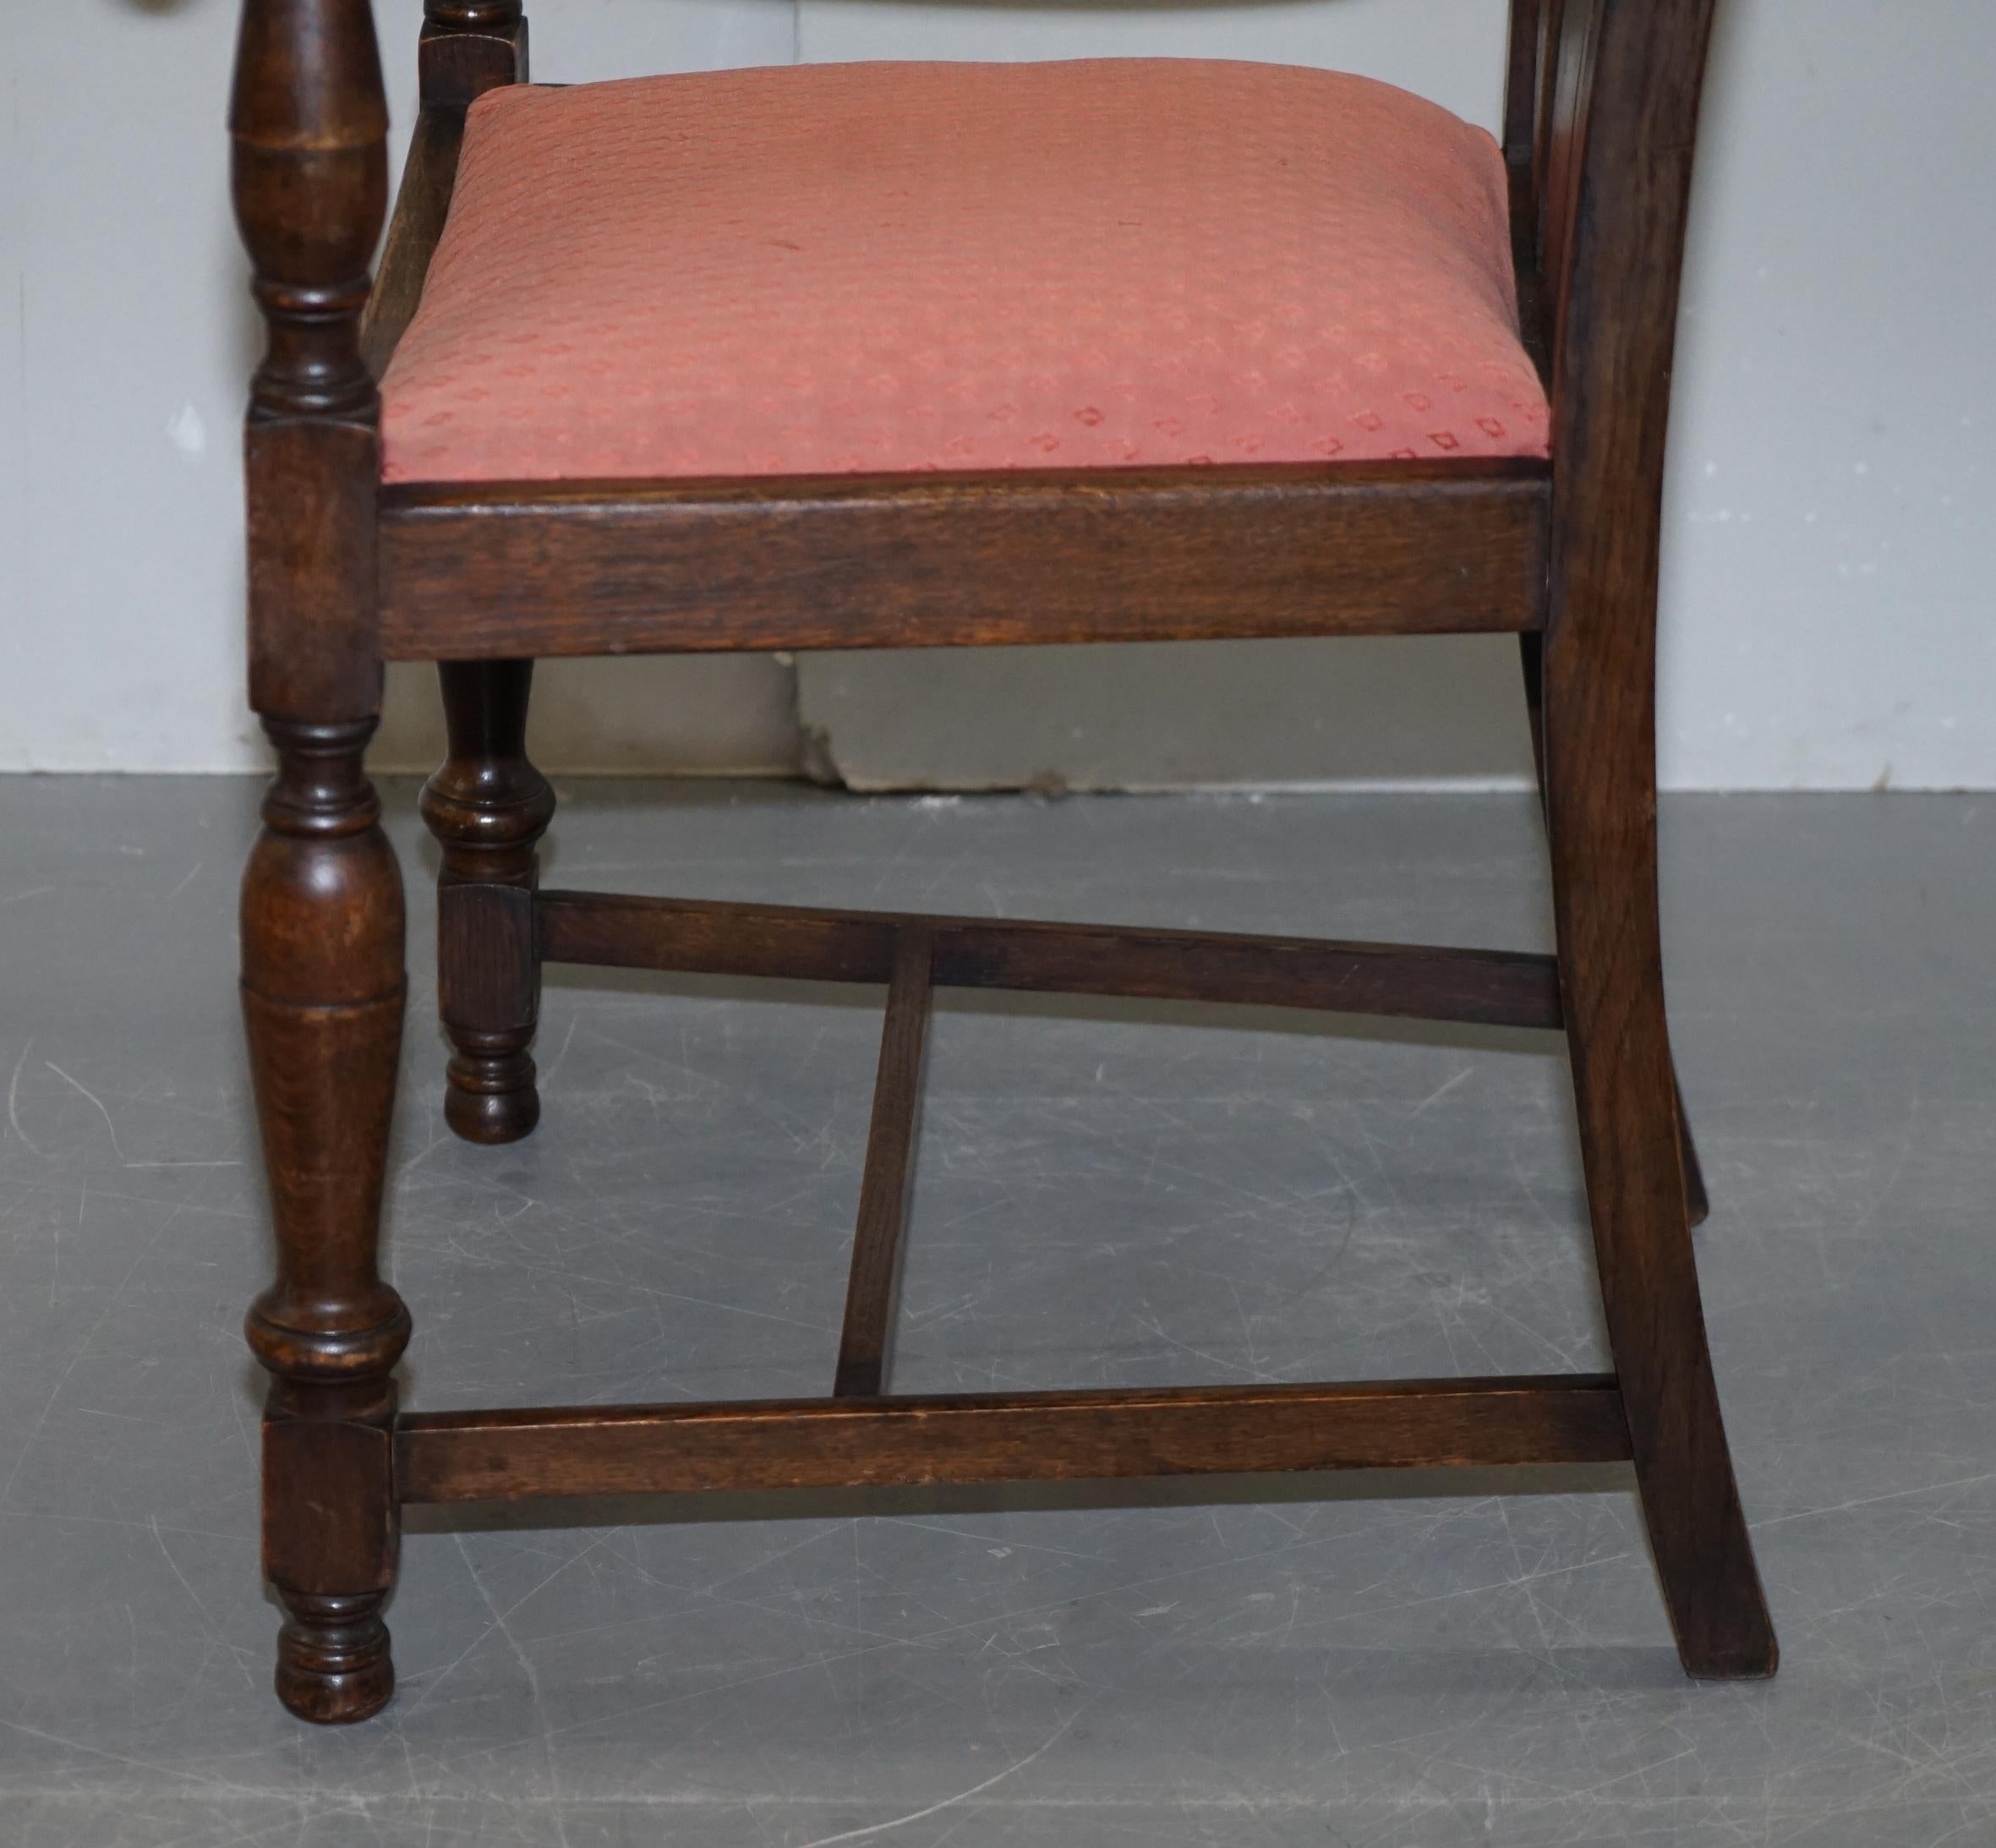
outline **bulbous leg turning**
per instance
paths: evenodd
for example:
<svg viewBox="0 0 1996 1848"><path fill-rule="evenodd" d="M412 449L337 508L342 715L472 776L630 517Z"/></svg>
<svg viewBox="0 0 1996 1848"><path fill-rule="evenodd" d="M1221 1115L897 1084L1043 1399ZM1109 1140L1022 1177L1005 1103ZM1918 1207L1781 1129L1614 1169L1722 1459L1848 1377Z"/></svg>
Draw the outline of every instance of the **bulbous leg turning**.
<svg viewBox="0 0 1996 1848"><path fill-rule="evenodd" d="M532 1036L483 1035L453 1028L450 1035L457 1049L447 1063L445 1115L447 1126L462 1140L482 1145L500 1145L523 1139L538 1125L540 1112L535 1061L517 1039Z"/></svg>
<svg viewBox="0 0 1996 1848"><path fill-rule="evenodd" d="M400 1535L391 1461L397 1393L391 1373L410 1336L407 1311L377 1270L378 1232L404 1005L402 889L360 758L373 719L318 725L267 720L281 763L244 878L242 915L243 1006L276 1234L276 1277L249 1312L245 1338L271 1380L263 1424L264 1571L287 1608L276 1677L281 1699L299 1717L323 1723L365 1719L387 1701L394 1682L381 1610L394 1582Z"/></svg>
<svg viewBox="0 0 1996 1848"><path fill-rule="evenodd" d="M533 924L538 843L555 813L554 791L525 755L525 730L533 668L529 660L446 664L439 667L449 735L449 757L425 786L423 817L444 850L439 887L439 993L441 1020L454 1051L446 1074L446 1120L456 1134L472 1142L498 1145L522 1139L537 1125L540 1108L531 1047L538 1024L540 973Z"/></svg>
<svg viewBox="0 0 1996 1848"><path fill-rule="evenodd" d="M276 1687L282 1703L296 1716L318 1725L348 1724L372 1718L386 1706L395 1687L389 1632L380 1614L383 1594L369 1594L347 1597L295 1596L286 1600L289 1615L280 1632Z"/></svg>

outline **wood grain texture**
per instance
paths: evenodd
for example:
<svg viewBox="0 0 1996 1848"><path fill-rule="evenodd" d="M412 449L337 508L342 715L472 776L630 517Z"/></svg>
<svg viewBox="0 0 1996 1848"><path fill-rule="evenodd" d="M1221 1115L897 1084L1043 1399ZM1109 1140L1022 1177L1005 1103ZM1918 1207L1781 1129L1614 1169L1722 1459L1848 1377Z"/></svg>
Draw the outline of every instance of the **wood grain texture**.
<svg viewBox="0 0 1996 1848"><path fill-rule="evenodd" d="M518 0L428 0L418 47L420 107L375 283L362 323L362 347L375 378L380 379L415 312L453 200L468 106L487 90L528 79L528 28Z"/></svg>
<svg viewBox="0 0 1996 1848"><path fill-rule="evenodd" d="M361 324L361 344L369 369L378 381L386 373L395 350L418 309L429 268L445 227L454 192L465 124L462 106L429 103L419 111L375 282Z"/></svg>
<svg viewBox="0 0 1996 1848"><path fill-rule="evenodd" d="M377 1271L378 1229L404 1003L402 888L360 759L372 720L320 726L267 720L280 764L241 891L242 1003L275 1232L276 1278L251 1306L244 1331L271 1381L264 1436L263 1552L265 1572L285 1607L276 1681L281 1699L299 1717L327 1723L364 1719L386 1703L394 1683L382 1608L393 1583L397 1530L388 1440L396 1407L391 1371L409 1337L408 1313Z"/></svg>
<svg viewBox="0 0 1996 1848"><path fill-rule="evenodd" d="M867 1401L818 1400L405 1415L398 1430L396 1479L404 1503L589 1495L1075 1479L1394 1467L1471 1466L1626 1460L1628 1438L1612 1379L1572 1375L1474 1380L895 1397Z"/></svg>
<svg viewBox="0 0 1996 1848"><path fill-rule="evenodd" d="M1038 643L1339 634L1509 631L1536 626L1542 610L1547 487L1545 465L1523 462L841 478L688 484L599 483L394 486L382 490L381 636L390 658L460 659L588 653Z"/></svg>
<svg viewBox="0 0 1996 1848"><path fill-rule="evenodd" d="M1550 397L1554 388L1551 363L1550 314L1541 265L1539 139L1545 106L1544 84L1558 0L1512 0L1502 139L1507 180L1510 236L1521 339L1539 372Z"/></svg>
<svg viewBox="0 0 1996 1848"><path fill-rule="evenodd" d="M1551 957L1520 953L1028 921L820 910L549 890L539 894L541 955L549 961L726 975L871 982L889 980L897 932L916 921L931 935L933 985L1254 1005L1549 1029L1561 1025L1556 970Z"/></svg>
<svg viewBox="0 0 1996 1848"><path fill-rule="evenodd" d="M1560 960L1594 1238L1613 1358L1624 1394L1645 1522L1684 1668L1697 1676L1738 1677L1772 1674L1778 1654L1731 1468L1708 1347L1689 1226L1687 1190L1665 1017L1658 902L1654 666L1663 474L1678 291L1702 69L1714 0L1568 0L1563 49L1585 63L1561 85L1584 89L1585 145L1567 150L1575 201L1567 262L1556 407L1556 530L1543 674L1545 782Z"/></svg>
<svg viewBox="0 0 1996 1848"><path fill-rule="evenodd" d="M892 950L892 967L834 1389L837 1397L866 1397L881 1393L889 1352L908 1195L917 1143L922 1063L931 1009L932 942L927 928L916 924L899 930Z"/></svg>
<svg viewBox="0 0 1996 1848"><path fill-rule="evenodd" d="M439 1009L453 1052L446 1071L446 1122L463 1140L489 1145L520 1140L539 1124L539 1102L531 1047L537 1029L542 979L533 896L538 879L538 846L555 812L555 791L527 755L525 737L533 672L531 661L444 664L439 675L446 720L449 756L424 786L420 806L425 823L443 850L438 888Z"/></svg>
<svg viewBox="0 0 1996 1848"><path fill-rule="evenodd" d="M424 107L445 104L464 107L489 89L528 79L528 30L521 0L425 0L424 25L418 47L419 92Z"/></svg>
<svg viewBox="0 0 1996 1848"><path fill-rule="evenodd" d="M386 111L366 0L245 0L230 118L232 194L266 331L266 347L252 383L245 436L250 701L261 714L314 722L366 719L378 708L382 672L375 637L375 484L378 478L378 393L359 351L357 325L369 291L368 269L386 205Z"/></svg>
<svg viewBox="0 0 1996 1848"><path fill-rule="evenodd" d="M1537 784L1544 814L1546 787L1543 693L1544 673L1543 633L1520 636L1520 659ZM1686 1110L1673 1057L1672 1090L1676 1115L1690 1225L1695 1227L1703 1223L1710 1213L1710 1200L1701 1161Z"/></svg>
<svg viewBox="0 0 1996 1848"><path fill-rule="evenodd" d="M379 1218L404 1004L402 887L362 763L379 704L382 668L375 635L378 396L358 338L386 193L386 103L367 0L245 0L231 113L232 195L268 341L252 385L246 430L250 696L278 756L241 889L242 1002L275 1231L276 1277L250 1308L245 1335L271 1381L264 1426L263 1566L286 1612L277 1643L276 1692L293 1713L315 1722L357 1721L380 1709L394 1686L384 1607L393 1582L400 1519L391 1474L396 1364L410 1333L407 1309L377 1271Z"/></svg>

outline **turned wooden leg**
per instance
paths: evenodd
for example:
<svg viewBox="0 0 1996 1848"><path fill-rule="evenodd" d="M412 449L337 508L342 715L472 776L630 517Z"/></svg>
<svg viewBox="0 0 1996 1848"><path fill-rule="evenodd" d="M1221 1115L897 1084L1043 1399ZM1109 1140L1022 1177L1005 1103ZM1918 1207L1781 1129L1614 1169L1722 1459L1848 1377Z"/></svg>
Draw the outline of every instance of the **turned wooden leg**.
<svg viewBox="0 0 1996 1848"><path fill-rule="evenodd" d="M271 1379L264 1423L264 1567L288 1613L280 1636L276 1689L286 1707L304 1719L323 1723L361 1720L380 1709L393 1689L389 1636L380 1615L396 1572L400 1525L391 1463L396 1395L391 1371L410 1335L407 1309L376 1271L378 1227L404 1007L402 886L361 758L374 719L317 725L266 719L281 765L243 878L241 920L243 1005L276 1227L276 1278L249 1311L247 1339Z"/></svg>
<svg viewBox="0 0 1996 1848"><path fill-rule="evenodd" d="M539 841L552 818L556 800L549 784L526 757L525 731L533 664L510 661L442 664L440 671L448 731L448 758L426 785L422 801L423 817L444 850L439 887L439 992L441 1020L455 1052L448 1067L446 1120L458 1135L473 1142L500 1145L525 1137L539 1120L535 1067L529 1052L538 1021L541 975L533 916Z"/></svg>
<svg viewBox="0 0 1996 1848"><path fill-rule="evenodd" d="M1543 637L1538 633L1522 633L1518 637L1528 722L1542 808L1545 800L1545 767L1543 693ZM1673 1056L1671 1081L1672 1100L1684 1176L1689 1222L1693 1227L1703 1224L1709 1215L1710 1201L1700 1159L1683 1102Z"/></svg>
<svg viewBox="0 0 1996 1848"><path fill-rule="evenodd" d="M1665 1010L1657 894L1653 718L1643 697L1616 697L1616 677L1575 660L1567 702L1549 701L1547 791L1561 975L1591 1222L1610 1344L1627 1417L1642 1508L1681 1659L1688 1674L1720 1679L1773 1674L1779 1657L1735 1480L1710 1361L1690 1230Z"/></svg>

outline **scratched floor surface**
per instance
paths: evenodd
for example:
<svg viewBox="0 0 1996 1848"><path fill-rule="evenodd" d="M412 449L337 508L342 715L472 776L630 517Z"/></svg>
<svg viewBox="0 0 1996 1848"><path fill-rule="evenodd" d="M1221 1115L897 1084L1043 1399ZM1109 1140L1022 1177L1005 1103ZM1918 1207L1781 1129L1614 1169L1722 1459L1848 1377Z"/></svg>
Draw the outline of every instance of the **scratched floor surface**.
<svg viewBox="0 0 1996 1848"><path fill-rule="evenodd" d="M1672 990L1685 1077L1717 1201L1699 1245L1720 1375L1785 1661L1772 1685L1697 1687L1681 1679L1621 1472L1157 1489L592 1505L555 1528L433 1512L412 1528L392 1619L402 1691L378 1722L333 1734L293 1724L267 1692L274 1614L256 1584L253 1379L237 1326L266 1260L232 996L233 887L255 796L241 781L11 779L0 796L0 1841L25 1848L404 1848L404 1845L1176 1848L1177 1844L1881 1848L1996 1843L1996 801L1915 797L1680 799L1665 813ZM956 997L937 1020L896 1379L911 1390L1554 1370L1602 1365L1558 1042L1537 1037ZM443 1134L430 970L419 954L389 1211L389 1262L417 1317L407 1398L420 1407L814 1392L828 1387L876 1042L878 994L560 975L546 998L544 1127L517 1148L474 1151ZM607 888L1539 947L1546 931L1530 805L1520 798L859 801L760 786L651 793L585 784L567 790L550 875ZM430 861L402 785L388 792L424 949Z"/></svg>

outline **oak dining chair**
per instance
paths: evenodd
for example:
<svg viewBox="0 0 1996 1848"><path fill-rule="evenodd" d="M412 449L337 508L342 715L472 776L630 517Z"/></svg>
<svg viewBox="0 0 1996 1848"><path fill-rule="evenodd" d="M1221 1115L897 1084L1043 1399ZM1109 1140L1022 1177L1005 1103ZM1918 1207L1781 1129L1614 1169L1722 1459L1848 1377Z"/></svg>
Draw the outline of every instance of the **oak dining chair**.
<svg viewBox="0 0 1996 1848"><path fill-rule="evenodd" d="M559 87L531 85L520 0L427 0L412 152L390 217L384 96L369 0L244 0L232 111L233 195L269 338L246 418L250 695L277 758L242 891L242 995L275 1224L277 1271L246 1324L271 1385L263 1425L264 1568L283 1606L276 1690L307 1720L364 1720L391 1698L388 1599L405 1506L609 1494L1557 1463L1630 1462L1681 1663L1693 1676L1764 1676L1777 1656L1722 1426L1689 1231L1704 1200L1674 1081L1660 955L1653 688L1663 457L1694 136L1713 0L1513 0L1501 140L1391 86L1324 71L1197 59L799 67ZM535 855L555 801L524 749L531 664L542 656L1465 632L1519 637L1551 852L1556 954L636 898L538 886ZM894 1394L886 1366L929 998L950 986L1228 1003L1565 1031L1612 1371L1532 1376L921 1396ZM405 998L403 888L364 765L388 659L440 663L450 746L421 803L440 850L439 980L451 1129L487 1145L526 1136L539 1116L531 1045L546 963L880 985L886 1015L841 1336L823 1398L462 1411L397 1405L410 1315L377 1267L377 1237Z"/></svg>

